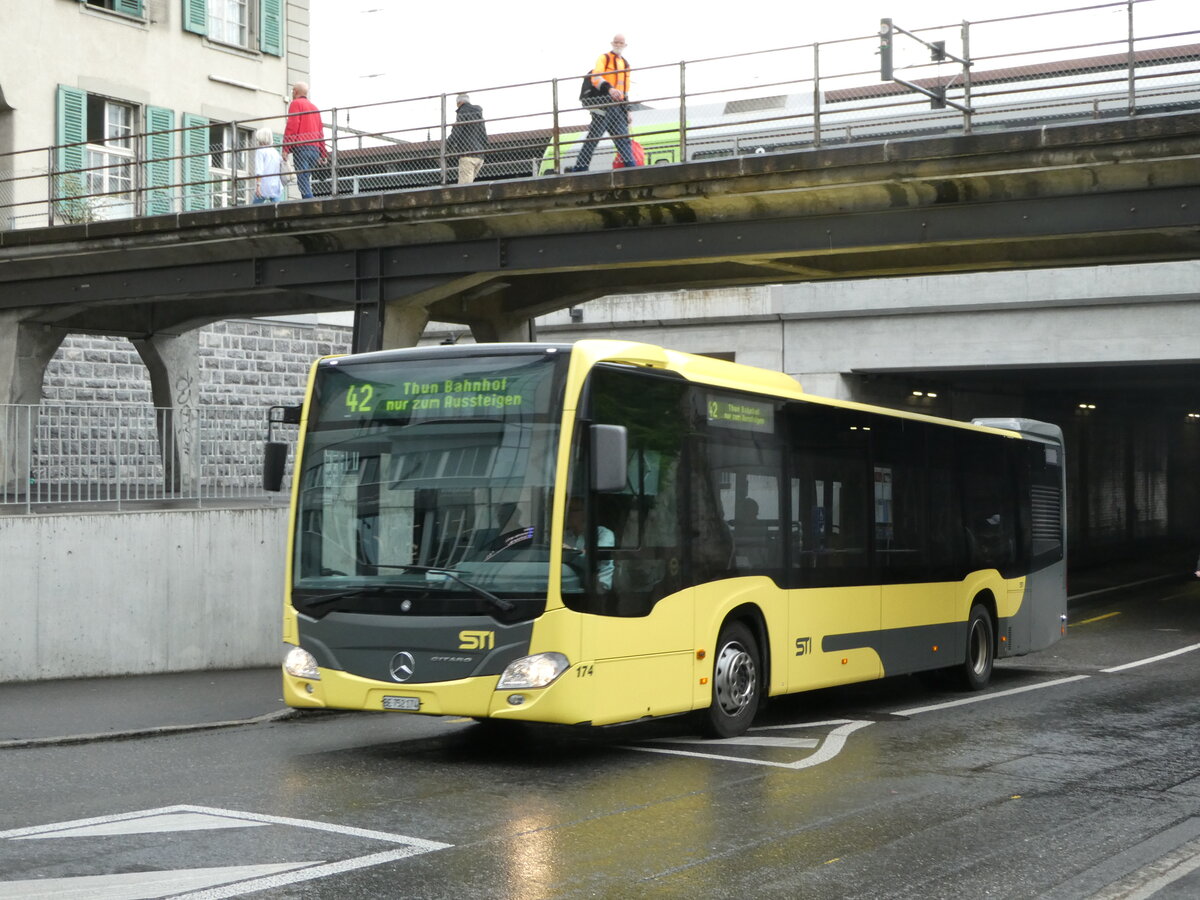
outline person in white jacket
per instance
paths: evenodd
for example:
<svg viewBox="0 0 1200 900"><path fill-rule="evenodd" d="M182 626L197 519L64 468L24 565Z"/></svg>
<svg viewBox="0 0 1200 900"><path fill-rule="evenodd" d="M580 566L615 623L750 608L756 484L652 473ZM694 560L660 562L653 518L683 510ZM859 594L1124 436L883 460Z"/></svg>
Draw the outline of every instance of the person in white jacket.
<svg viewBox="0 0 1200 900"><path fill-rule="evenodd" d="M279 150L274 145L274 137L270 129L263 127L254 132L257 146L255 154L255 196L253 203L277 202L281 199L283 186L281 176L282 157Z"/></svg>

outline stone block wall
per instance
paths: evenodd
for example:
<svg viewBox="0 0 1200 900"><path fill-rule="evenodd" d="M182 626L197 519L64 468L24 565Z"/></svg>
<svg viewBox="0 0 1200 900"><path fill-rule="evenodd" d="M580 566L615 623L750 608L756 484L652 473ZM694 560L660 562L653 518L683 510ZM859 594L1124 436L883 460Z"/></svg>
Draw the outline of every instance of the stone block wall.
<svg viewBox="0 0 1200 900"><path fill-rule="evenodd" d="M352 329L343 326L258 320L228 320L200 329L200 405L257 406L298 403L302 398L309 368L316 357L349 351ZM134 346L124 338L74 334L67 337L46 370L43 386L43 400L78 404L95 403L150 404L150 379Z"/></svg>

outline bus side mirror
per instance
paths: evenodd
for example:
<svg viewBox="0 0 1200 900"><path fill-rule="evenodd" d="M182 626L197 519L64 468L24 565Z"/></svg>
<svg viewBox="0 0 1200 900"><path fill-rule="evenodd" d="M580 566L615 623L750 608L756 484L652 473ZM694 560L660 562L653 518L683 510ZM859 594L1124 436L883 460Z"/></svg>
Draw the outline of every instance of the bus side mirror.
<svg viewBox="0 0 1200 900"><path fill-rule="evenodd" d="M263 466L263 490L277 492L281 490L284 472L287 460L288 448L287 443L268 441L264 443Z"/></svg>
<svg viewBox="0 0 1200 900"><path fill-rule="evenodd" d="M592 472L592 487L594 491L614 493L626 490L628 477L627 468L627 431L624 426L597 424L590 427Z"/></svg>
<svg viewBox="0 0 1200 900"><path fill-rule="evenodd" d="M295 406L273 406L268 409L268 430L267 439L264 445L263 468L263 479L262 483L264 491L279 492L282 486L283 476L287 461L288 445L285 443L272 441L273 425L280 424L298 425L301 421L302 405ZM274 415L276 410L280 411L278 417Z"/></svg>

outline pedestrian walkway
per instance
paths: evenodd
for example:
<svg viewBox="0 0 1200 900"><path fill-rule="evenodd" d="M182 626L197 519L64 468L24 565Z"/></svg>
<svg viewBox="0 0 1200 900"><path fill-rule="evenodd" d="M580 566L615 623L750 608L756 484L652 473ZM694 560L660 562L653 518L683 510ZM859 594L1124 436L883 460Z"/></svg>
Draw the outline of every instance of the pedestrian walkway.
<svg viewBox="0 0 1200 900"><path fill-rule="evenodd" d="M0 750L20 745L117 738L124 736L225 726L284 716L280 668L274 667L258 669L154 674L136 676L8 683L0 684Z"/></svg>
<svg viewBox="0 0 1200 900"><path fill-rule="evenodd" d="M1177 580L1194 580L1196 549L1188 546L1178 546L1137 554L1130 558L1111 561L1083 569L1072 569L1068 576L1068 590L1070 602L1074 603L1125 587L1162 581Z"/></svg>
<svg viewBox="0 0 1200 900"><path fill-rule="evenodd" d="M168 733L272 721L292 714L282 702L280 667L241 670L173 673L133 676L0 684L0 751L22 747ZM1187 547L1146 554L1069 574L1070 605L1075 606L1122 587L1172 580L1193 580L1194 555Z"/></svg>

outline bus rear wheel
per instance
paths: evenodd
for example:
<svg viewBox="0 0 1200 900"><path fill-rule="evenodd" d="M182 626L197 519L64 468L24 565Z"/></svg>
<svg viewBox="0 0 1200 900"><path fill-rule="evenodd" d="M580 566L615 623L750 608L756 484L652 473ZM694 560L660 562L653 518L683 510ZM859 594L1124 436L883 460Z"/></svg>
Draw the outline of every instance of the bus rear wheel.
<svg viewBox="0 0 1200 900"><path fill-rule="evenodd" d="M980 690L987 686L991 678L994 660L994 630L991 616L986 607L981 604L976 604L972 608L967 625L967 636L964 661L958 668L958 681L963 689L973 691Z"/></svg>
<svg viewBox="0 0 1200 900"><path fill-rule="evenodd" d="M740 735L748 729L757 712L761 697L761 659L756 640L748 627L743 622L730 622L721 629L713 664L712 687L712 702L705 715L703 723L705 734L711 737L726 738Z"/></svg>

